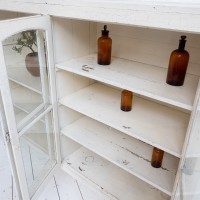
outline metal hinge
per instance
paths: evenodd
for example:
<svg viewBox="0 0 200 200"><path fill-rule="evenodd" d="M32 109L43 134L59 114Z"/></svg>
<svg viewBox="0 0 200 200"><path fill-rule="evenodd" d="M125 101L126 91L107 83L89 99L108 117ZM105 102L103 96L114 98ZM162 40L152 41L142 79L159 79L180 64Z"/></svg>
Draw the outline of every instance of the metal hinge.
<svg viewBox="0 0 200 200"><path fill-rule="evenodd" d="M10 137L9 132L6 132L5 136L6 142L10 143Z"/></svg>

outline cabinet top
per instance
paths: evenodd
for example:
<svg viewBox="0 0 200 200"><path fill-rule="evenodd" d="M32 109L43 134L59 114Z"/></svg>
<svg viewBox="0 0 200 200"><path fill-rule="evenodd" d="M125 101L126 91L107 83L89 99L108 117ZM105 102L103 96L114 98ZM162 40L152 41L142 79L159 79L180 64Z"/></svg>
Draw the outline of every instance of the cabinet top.
<svg viewBox="0 0 200 200"><path fill-rule="evenodd" d="M0 0L0 10L6 10L30 13L37 14L48 14L54 16L94 21L98 21L105 22L138 26L160 29L172 30L186 32L200 33L200 0L168 0L170 1L162 0L143 0L139 1L133 0L76 0L73 1L69 0L6 0Z"/></svg>

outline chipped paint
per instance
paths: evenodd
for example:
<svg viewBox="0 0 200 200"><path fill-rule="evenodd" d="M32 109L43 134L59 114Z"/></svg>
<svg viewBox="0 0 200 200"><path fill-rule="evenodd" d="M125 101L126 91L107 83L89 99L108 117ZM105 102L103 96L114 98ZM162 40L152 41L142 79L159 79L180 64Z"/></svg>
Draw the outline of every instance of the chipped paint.
<svg viewBox="0 0 200 200"><path fill-rule="evenodd" d="M135 153L127 148L124 147L117 144L116 145L123 149L127 151L133 155L148 162L149 162L150 164L151 160L149 160ZM162 170L171 171L167 169L168 168L162 167L161 168ZM124 162L123 160L123 164L129 165L127 164L129 164L128 161Z"/></svg>

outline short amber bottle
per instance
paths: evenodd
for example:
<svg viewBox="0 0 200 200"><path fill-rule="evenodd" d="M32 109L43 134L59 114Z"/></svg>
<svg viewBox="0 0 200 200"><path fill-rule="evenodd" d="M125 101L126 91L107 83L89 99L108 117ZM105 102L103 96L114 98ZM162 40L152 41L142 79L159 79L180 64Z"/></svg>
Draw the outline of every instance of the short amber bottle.
<svg viewBox="0 0 200 200"><path fill-rule="evenodd" d="M133 96L131 91L127 90L123 90L121 93L121 110L126 112L131 111L132 107L132 96Z"/></svg>
<svg viewBox="0 0 200 200"><path fill-rule="evenodd" d="M112 40L109 36L109 30L108 32L107 27L108 26L104 25L104 30L102 30L102 35L98 40L98 58L97 60L98 64L103 65L109 65L111 62L111 54L112 44Z"/></svg>
<svg viewBox="0 0 200 200"><path fill-rule="evenodd" d="M178 49L174 50L171 54L169 62L167 78L166 83L170 85L177 86L182 86L184 83L184 81L186 73L189 60L189 53L185 50L186 36L181 36L181 38L179 42L179 46Z"/></svg>
<svg viewBox="0 0 200 200"><path fill-rule="evenodd" d="M160 168L161 167L164 153L164 151L155 147L153 149L151 162L151 166L155 168Z"/></svg>

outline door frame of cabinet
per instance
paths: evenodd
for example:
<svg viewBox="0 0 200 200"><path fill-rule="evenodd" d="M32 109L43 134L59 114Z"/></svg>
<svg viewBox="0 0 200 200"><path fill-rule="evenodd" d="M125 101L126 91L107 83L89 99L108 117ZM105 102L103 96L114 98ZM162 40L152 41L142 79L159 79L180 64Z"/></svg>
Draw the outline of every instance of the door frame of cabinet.
<svg viewBox="0 0 200 200"><path fill-rule="evenodd" d="M0 42L2 43L6 38L22 31L29 30L41 30L45 31L46 47L47 56L46 57L48 69L48 73L50 86L49 88L51 96L50 101L54 118L53 119L53 129L55 137L56 159L56 164L55 166L46 178L47 179L53 175L53 172L61 162L60 149L59 136L58 117L57 106L56 83L55 77L54 58L52 43L52 37L51 20L50 16L43 16L40 15L36 16L26 17L14 19L1 21L0 24L1 31L0 36ZM0 71L1 77L0 82L0 86L2 98L3 105L5 113L5 116L10 136L10 142L13 154L13 158L11 158L15 164L16 173L19 180L19 186L20 190L22 199L26 199L27 200L31 198L28 190L21 151L20 149L19 136L17 129L10 90L4 57L3 47L1 43L0 52L0 62L1 66ZM37 191L32 197L33 200L38 194ZM40 187L46 184L45 180ZM38 191L40 190L38 187Z"/></svg>
<svg viewBox="0 0 200 200"><path fill-rule="evenodd" d="M0 94L0 126L0 131L3 137L4 142L6 145L5 144L8 159L10 164L10 168L12 173L14 182L14 186L16 189L17 195L19 199L22 199L20 188L19 181L16 170L12 148L10 141L9 135L6 135L9 133L5 117L2 101L1 96L1 91Z"/></svg>

